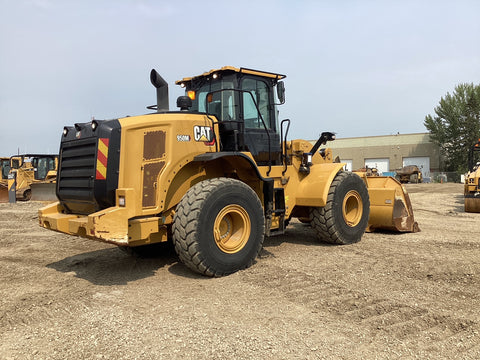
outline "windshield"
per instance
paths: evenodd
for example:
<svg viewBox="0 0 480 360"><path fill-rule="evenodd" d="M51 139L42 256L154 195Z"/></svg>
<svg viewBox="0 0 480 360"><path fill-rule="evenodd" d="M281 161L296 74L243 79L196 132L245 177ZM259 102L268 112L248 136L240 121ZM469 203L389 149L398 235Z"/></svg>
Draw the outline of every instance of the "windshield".
<svg viewBox="0 0 480 360"><path fill-rule="evenodd" d="M196 89L187 89L187 95L189 90L195 90L195 97L192 101L192 106L191 110L215 115L218 119L223 121L234 120L236 117L236 110L238 103L237 97L234 91L228 91L214 92L223 89L235 89L232 80L226 79L222 79L212 82L208 82ZM213 92L213 101L207 104L206 98L207 94Z"/></svg>

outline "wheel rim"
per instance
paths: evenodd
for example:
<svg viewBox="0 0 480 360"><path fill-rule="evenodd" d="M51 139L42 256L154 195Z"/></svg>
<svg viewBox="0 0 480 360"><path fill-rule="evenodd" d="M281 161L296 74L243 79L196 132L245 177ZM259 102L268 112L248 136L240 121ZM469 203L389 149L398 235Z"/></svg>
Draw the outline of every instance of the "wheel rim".
<svg viewBox="0 0 480 360"><path fill-rule="evenodd" d="M343 202L342 210L344 219L347 225L351 227L354 227L359 224L363 213L363 204L362 199L360 195L357 191L351 190L345 195Z"/></svg>
<svg viewBox="0 0 480 360"><path fill-rule="evenodd" d="M217 216L214 223L214 237L217 245L223 252L231 254L236 253L243 249L250 236L251 228L250 218L246 210L242 207L238 205L228 205L221 210Z"/></svg>

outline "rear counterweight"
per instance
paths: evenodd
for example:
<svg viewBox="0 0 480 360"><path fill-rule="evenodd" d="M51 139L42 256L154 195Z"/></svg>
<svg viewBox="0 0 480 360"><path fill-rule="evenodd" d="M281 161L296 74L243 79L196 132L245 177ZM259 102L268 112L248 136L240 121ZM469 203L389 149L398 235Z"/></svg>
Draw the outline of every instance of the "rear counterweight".
<svg viewBox="0 0 480 360"><path fill-rule="evenodd" d="M115 205L115 190L118 186L121 126L118 120L99 121L95 120L90 123L77 124L73 127L65 128L60 147L56 194L62 205L71 213L89 214Z"/></svg>

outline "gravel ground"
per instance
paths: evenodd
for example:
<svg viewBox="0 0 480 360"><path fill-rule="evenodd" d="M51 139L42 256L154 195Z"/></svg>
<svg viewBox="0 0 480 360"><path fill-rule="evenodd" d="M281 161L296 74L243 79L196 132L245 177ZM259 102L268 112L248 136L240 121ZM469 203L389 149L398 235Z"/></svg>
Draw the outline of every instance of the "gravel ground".
<svg viewBox="0 0 480 360"><path fill-rule="evenodd" d="M252 267L223 278L206 278L190 272L170 250L148 258L131 256L110 245L48 231L38 226L37 211L43 204L36 202L20 202L16 204L0 204L0 359L356 359L480 359L480 242L478 238L480 214L468 214L463 212L463 188L461 184L413 184L407 186L421 232L412 234L366 233L360 243L347 246L334 246L318 243L311 229L306 225L293 221L285 235L267 239L260 256Z"/></svg>

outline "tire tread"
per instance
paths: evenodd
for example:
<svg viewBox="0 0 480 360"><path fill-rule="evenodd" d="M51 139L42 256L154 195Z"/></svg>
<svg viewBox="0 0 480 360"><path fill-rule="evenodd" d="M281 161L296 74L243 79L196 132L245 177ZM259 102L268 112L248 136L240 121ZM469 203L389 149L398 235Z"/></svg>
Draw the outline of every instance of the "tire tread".
<svg viewBox="0 0 480 360"><path fill-rule="evenodd" d="M353 243L360 241L361 237L360 237L347 241L342 236L337 225L334 213L334 197L337 190L338 186L350 176L357 176L356 174L342 171L338 173L332 182L328 193L326 206L322 207L310 208L311 220L312 218L311 225L315 231L319 239L327 243L341 245ZM369 205L368 198L367 201Z"/></svg>
<svg viewBox="0 0 480 360"><path fill-rule="evenodd" d="M247 188L252 191L250 187L238 180L226 178L214 178L205 180L189 189L178 205L174 216L173 227L173 241L175 249L181 261L188 267L194 271L210 277L220 277L241 269L235 269L230 272L224 272L213 269L207 265L204 257L198 247L197 240L198 216L209 194L220 187L233 184ZM249 268L254 262L263 245L264 224L263 223L261 241L255 255L243 268ZM262 207L260 201L257 196L258 206Z"/></svg>

